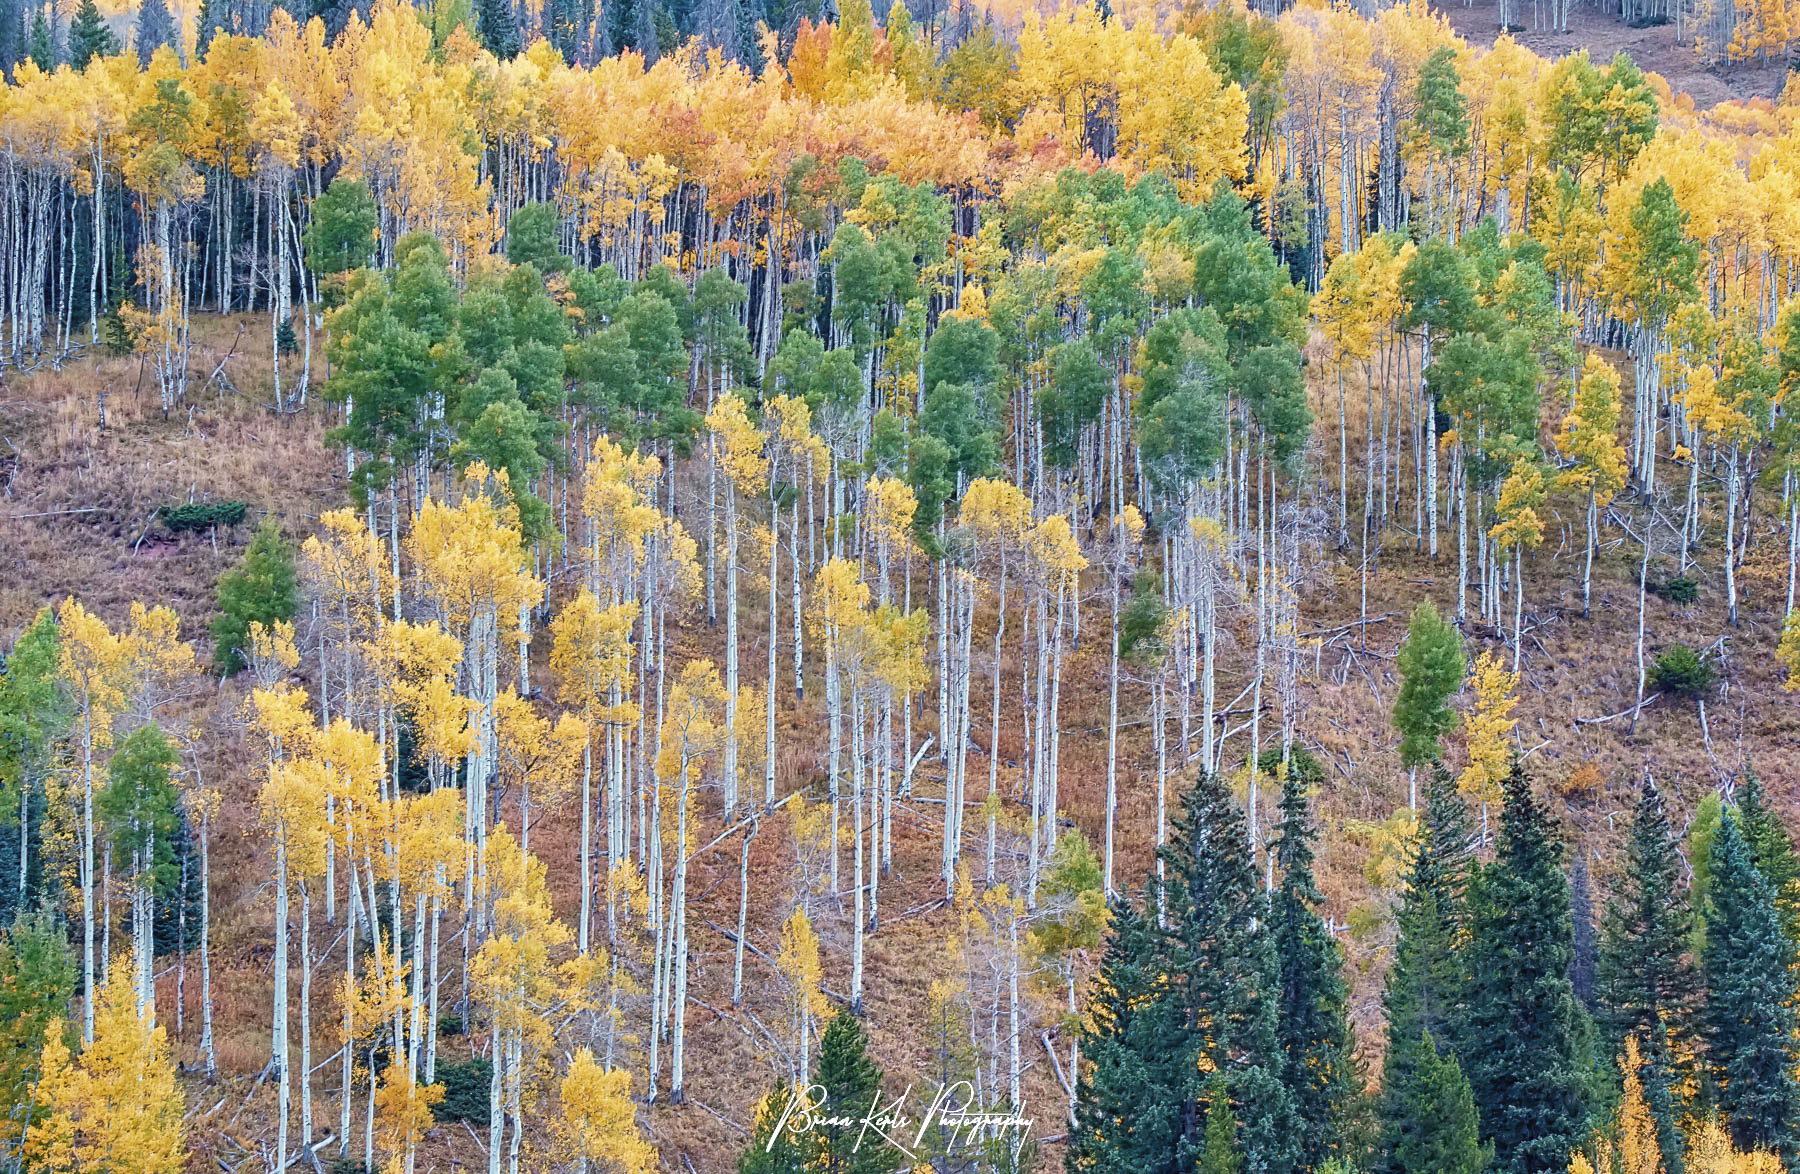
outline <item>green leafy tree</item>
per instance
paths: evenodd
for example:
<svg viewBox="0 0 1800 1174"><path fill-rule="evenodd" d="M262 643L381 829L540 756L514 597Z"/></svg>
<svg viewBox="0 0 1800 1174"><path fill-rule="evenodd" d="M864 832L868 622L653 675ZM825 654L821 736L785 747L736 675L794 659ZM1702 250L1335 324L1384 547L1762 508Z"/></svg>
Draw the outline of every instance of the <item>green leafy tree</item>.
<svg viewBox="0 0 1800 1174"><path fill-rule="evenodd" d="M1716 1103L1737 1147L1758 1148L1776 1151L1790 1170L1800 1159L1800 1088L1795 1079L1796 1043L1794 945L1781 930L1773 886L1757 867L1735 813L1726 811L1711 845L1706 938L1702 961L1706 993L1701 1019Z"/></svg>
<svg viewBox="0 0 1800 1174"><path fill-rule="evenodd" d="M49 909L40 909L18 919L0 940L0 1099L14 1128L43 1117L45 1108L33 1098L46 1031L54 1022L67 1021L70 1002L76 990L79 968L66 929Z"/></svg>
<svg viewBox="0 0 1800 1174"><path fill-rule="evenodd" d="M0 884L0 909L14 918L41 890L44 879L40 848L47 804L45 783L53 766L53 746L70 721L71 708L59 682L60 643L54 613L45 607L13 645L0 676L0 806L0 868L9 883Z"/></svg>
<svg viewBox="0 0 1800 1174"><path fill-rule="evenodd" d="M1587 1081L1583 1052L1585 1017L1575 998L1569 974L1574 955L1568 884L1562 865L1562 845L1523 768L1515 761L1506 779L1498 849L1494 861L1478 870L1470 889L1466 1050L1460 1055L1499 1168L1512 1174L1542 1174L1566 1170L1569 1153L1588 1136Z"/></svg>
<svg viewBox="0 0 1800 1174"><path fill-rule="evenodd" d="M269 516L259 526L238 565L220 576L217 586L218 615L212 627L214 671L229 677L245 667L244 652L248 646L250 623L257 622L271 628L276 621L292 621L299 605L299 585L292 547L282 535L278 521Z"/></svg>
<svg viewBox="0 0 1800 1174"><path fill-rule="evenodd" d="M515 265L530 264L541 273L561 272L569 267L569 259L561 253L559 245L559 227L555 207L545 202L533 202L525 205L513 213L508 222L505 247L507 259Z"/></svg>
<svg viewBox="0 0 1800 1174"><path fill-rule="evenodd" d="M370 264L375 254L379 216L369 189L360 181L339 176L311 205L310 222L302 238L306 263L320 278L335 277Z"/></svg>
<svg viewBox="0 0 1800 1174"><path fill-rule="evenodd" d="M1413 122L1416 132L1434 152L1446 156L1459 157L1467 153L1470 145L1470 128L1466 100L1461 92L1460 78L1456 69L1456 52L1449 46L1440 46L1429 54L1419 67L1415 91L1416 109Z"/></svg>
<svg viewBox="0 0 1800 1174"><path fill-rule="evenodd" d="M179 825L176 791L170 774L179 760L174 748L160 728L151 723L136 730L121 743L109 763L109 783L97 799L97 806L111 832L116 855L138 864L138 883L159 893L174 882L175 836Z"/></svg>
<svg viewBox="0 0 1800 1174"><path fill-rule="evenodd" d="M1051 380L1038 391L1037 408L1043 427L1046 459L1057 468L1072 468L1078 457L1081 438L1085 430L1099 418L1105 397L1110 390L1110 378L1091 341L1078 339L1057 346L1051 357Z"/></svg>
<svg viewBox="0 0 1800 1174"><path fill-rule="evenodd" d="M1662 799L1652 779L1646 776L1635 808L1629 843L1617 890L1605 907L1598 964L1600 1015L1616 1051L1628 1035L1640 1040L1640 1079L1647 1105L1656 1123L1658 1144L1667 1174L1683 1174L1686 1144L1678 1124L1682 1107L1678 1102L1684 1078L1680 1061L1692 1028L1699 985L1687 954L1693 927L1683 880L1685 870Z"/></svg>
<svg viewBox="0 0 1800 1174"><path fill-rule="evenodd" d="M1411 768L1439 759L1442 753L1442 739L1456 727L1457 715L1449 700L1459 690L1467 671L1467 659L1460 632L1427 601L1416 606L1397 655L1396 669L1402 680L1393 711L1393 723L1401 735L1400 754L1402 763Z"/></svg>

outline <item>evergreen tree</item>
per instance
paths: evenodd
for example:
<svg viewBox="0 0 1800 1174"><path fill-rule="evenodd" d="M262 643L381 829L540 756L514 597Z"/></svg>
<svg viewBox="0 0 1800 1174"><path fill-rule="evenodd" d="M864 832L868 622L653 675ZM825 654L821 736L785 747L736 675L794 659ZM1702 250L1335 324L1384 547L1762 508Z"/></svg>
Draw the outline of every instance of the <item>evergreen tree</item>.
<svg viewBox="0 0 1800 1174"><path fill-rule="evenodd" d="M507 60L517 55L520 49L520 43L518 23L510 0L478 0L476 7L479 34L482 44L499 59Z"/></svg>
<svg viewBox="0 0 1800 1174"><path fill-rule="evenodd" d="M1216 1075L1206 1082L1203 1094L1205 1106L1204 1131L1196 1174L1242 1174L1245 1165L1237 1146L1237 1129L1228 1088L1224 1079Z"/></svg>
<svg viewBox="0 0 1800 1174"><path fill-rule="evenodd" d="M819 1153L814 1169L823 1174L886 1174L899 1168L899 1157L890 1144L870 1130L866 1134L860 1123L864 1116L878 1113L882 1104L881 1073L867 1054L867 1036L860 1019L846 1011L840 1011L823 1032L814 1080L830 1097L823 1107L824 1116L815 1131ZM857 1124L836 1124L849 1119Z"/></svg>
<svg viewBox="0 0 1800 1174"><path fill-rule="evenodd" d="M1398 917L1398 939L1384 994L1388 1036L1383 1075L1383 1149L1391 1159L1396 1150L1400 1133L1409 1116L1421 1040L1428 1035L1451 1051L1462 1036L1461 1003L1464 985L1461 951L1467 932L1466 894L1471 868L1470 834L1467 807L1453 777L1441 766L1434 763L1427 789L1425 810Z"/></svg>
<svg viewBox="0 0 1800 1174"><path fill-rule="evenodd" d="M1597 960L1597 949L1590 876L1586 857L1577 853L1572 863L1569 876L1574 960L1571 967L1571 984L1578 1002L1591 1016L1596 1002L1595 988Z"/></svg>
<svg viewBox="0 0 1800 1174"><path fill-rule="evenodd" d="M218 33L231 31L229 9L231 0L203 0L196 21L196 55L204 59L214 38Z"/></svg>
<svg viewBox="0 0 1800 1174"><path fill-rule="evenodd" d="M1685 870L1667 814L1654 781L1646 774L1636 805L1626 857L1616 891L1605 907L1598 964L1598 991L1601 1019L1615 1052L1627 1035L1638 1038L1641 1061L1639 1074L1647 1107L1656 1121L1658 1145L1666 1174L1683 1174L1685 1141L1678 1127L1678 1090L1683 1081L1678 1062L1693 1022L1697 983L1687 952L1693 927L1683 880Z"/></svg>
<svg viewBox="0 0 1800 1174"><path fill-rule="evenodd" d="M1088 1026L1081 1041L1082 1069L1077 1079L1076 1110L1065 1162L1069 1174L1175 1174L1183 1168L1178 1158L1185 1123L1182 1111L1191 1075L1190 1047L1162 953L1155 919L1121 897L1113 901L1111 927L1088 1004ZM1153 881L1147 905L1156 898Z"/></svg>
<svg viewBox="0 0 1800 1174"><path fill-rule="evenodd" d="M811 1132L796 1132L781 1125L795 1092L783 1078L759 1103L750 1137L737 1162L738 1174L806 1174L818 1157Z"/></svg>
<svg viewBox="0 0 1800 1174"><path fill-rule="evenodd" d="M1182 1018L1170 1047L1196 1048L1200 1062L1190 1064L1190 1086L1184 1099L1184 1139L1179 1161L1194 1162L1203 1146L1200 1075L1207 1070L1223 1074L1238 1116L1240 1146L1249 1174L1285 1174L1296 1160L1300 1138L1293 1106L1278 1076L1276 966L1266 928L1268 909L1257 880L1243 815L1223 778L1203 773L1185 795L1168 843L1159 851L1167 867L1167 973L1174 975Z"/></svg>
<svg viewBox="0 0 1800 1174"><path fill-rule="evenodd" d="M53 21L53 14L44 7L38 7L34 12L29 39L29 57L38 68L48 73L55 70L57 62Z"/></svg>
<svg viewBox="0 0 1800 1174"><path fill-rule="evenodd" d="M1469 890L1470 940L1467 949L1467 1045L1460 1055L1480 1112L1484 1137L1493 1141L1497 1166L1510 1174L1539 1174L1566 1169L1569 1152L1587 1137L1586 1090L1588 1075L1583 1063L1584 1015L1574 997L1569 975L1573 951L1568 885L1562 868L1562 845L1521 764L1514 762L1506 780L1498 850L1494 861L1478 870Z"/></svg>
<svg viewBox="0 0 1800 1174"><path fill-rule="evenodd" d="M1397 656L1396 669L1403 680L1393 709L1393 722L1402 737L1400 752L1403 764L1411 768L1436 760L1442 753L1442 738L1456 727L1457 713L1448 700L1459 690L1468 668L1461 635L1428 601L1416 606Z"/></svg>
<svg viewBox="0 0 1800 1174"><path fill-rule="evenodd" d="M10 75L22 58L25 51L25 40L26 26L23 7L19 0L0 0L0 69Z"/></svg>
<svg viewBox="0 0 1800 1174"><path fill-rule="evenodd" d="M1753 861L1770 885L1783 929L1790 939L1800 942L1800 859L1781 819L1768 807L1764 785L1754 771L1746 767L1744 780L1737 789L1736 800L1739 827Z"/></svg>
<svg viewBox="0 0 1800 1174"><path fill-rule="evenodd" d="M1796 1032L1793 943L1782 933L1771 884L1757 868L1736 816L1726 811L1712 843L1706 939L1702 961L1706 992L1702 1023L1717 1105L1738 1148L1774 1149L1791 1171L1800 1163L1800 1088L1795 1084Z"/></svg>
<svg viewBox="0 0 1800 1174"><path fill-rule="evenodd" d="M176 25L165 0L142 0L136 23L134 47L140 60L146 62L151 59L157 49L174 45L176 38Z"/></svg>
<svg viewBox="0 0 1800 1174"><path fill-rule="evenodd" d="M82 70L95 57L110 56L119 52L118 39L100 11L95 0L81 0L71 21L69 32L69 59L73 69Z"/></svg>
<svg viewBox="0 0 1800 1174"><path fill-rule="evenodd" d="M1341 952L1316 910L1322 899L1313 878L1314 840L1305 791L1296 771L1287 770L1281 798L1282 819L1273 849L1283 879L1273 898L1270 918L1277 969L1277 1028L1281 1078L1302 1131L1296 1170L1311 1171L1344 1156L1342 1129L1344 1112L1355 1088L1351 1035L1346 1018L1347 990L1341 974Z"/></svg>
<svg viewBox="0 0 1800 1174"><path fill-rule="evenodd" d="M1394 1169L1405 1174L1480 1174L1492 1160L1491 1149L1480 1142L1478 1117L1471 1089L1454 1054L1440 1053L1430 1033L1424 1033L1415 1046L1413 1075L1399 1092L1392 1157Z"/></svg>
<svg viewBox="0 0 1800 1174"><path fill-rule="evenodd" d="M248 645L250 623L258 622L269 628L277 621L291 621L299 605L299 586L292 548L283 537L276 519L269 517L261 523L239 564L221 576L217 586L217 602L220 614L212 626L214 671L229 677L245 667L243 654Z"/></svg>

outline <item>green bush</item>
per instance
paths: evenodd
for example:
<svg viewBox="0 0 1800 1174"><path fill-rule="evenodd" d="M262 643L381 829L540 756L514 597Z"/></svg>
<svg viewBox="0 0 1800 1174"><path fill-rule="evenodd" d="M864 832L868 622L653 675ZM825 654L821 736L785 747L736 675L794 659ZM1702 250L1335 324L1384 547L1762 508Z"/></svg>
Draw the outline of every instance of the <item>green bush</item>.
<svg viewBox="0 0 1800 1174"><path fill-rule="evenodd" d="M1681 576L1665 581L1656 592L1672 603L1683 606L1693 605L1698 597L1698 582L1690 576Z"/></svg>
<svg viewBox="0 0 1800 1174"><path fill-rule="evenodd" d="M1698 698L1716 683L1717 677L1716 669L1689 645L1677 643L1659 654L1649 676L1649 684L1655 690L1678 697Z"/></svg>
<svg viewBox="0 0 1800 1174"><path fill-rule="evenodd" d="M440 1123L464 1121L474 1128L486 1128L489 1123L491 1064L489 1060L477 1057L461 1064L439 1063L436 1070L437 1079L445 1091L444 1099L434 1110L434 1118Z"/></svg>
<svg viewBox="0 0 1800 1174"><path fill-rule="evenodd" d="M1326 777L1323 764L1307 750L1294 745L1290 750L1288 759L1290 775L1300 783L1310 785L1322 783ZM1263 773L1273 776L1277 773L1282 757L1280 749L1275 748L1261 753L1258 757L1259 766Z"/></svg>
<svg viewBox="0 0 1800 1174"><path fill-rule="evenodd" d="M208 503L189 503L180 505L159 507L157 515L167 529L176 534L207 529L216 526L233 526L243 522L248 508L246 502L231 500Z"/></svg>

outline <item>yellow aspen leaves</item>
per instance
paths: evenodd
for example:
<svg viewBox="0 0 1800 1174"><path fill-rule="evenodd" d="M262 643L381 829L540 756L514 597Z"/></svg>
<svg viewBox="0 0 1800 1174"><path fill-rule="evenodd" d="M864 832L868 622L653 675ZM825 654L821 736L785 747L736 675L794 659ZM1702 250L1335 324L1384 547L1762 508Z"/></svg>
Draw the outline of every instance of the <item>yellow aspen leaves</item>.
<svg viewBox="0 0 1800 1174"><path fill-rule="evenodd" d="M1510 474L1502 483L1496 508L1499 519L1490 532L1502 551L1534 549L1541 541L1544 527L1537 508L1544 502L1544 475L1535 462L1521 458L1516 461Z"/></svg>
<svg viewBox="0 0 1800 1174"><path fill-rule="evenodd" d="M118 1174L163 1174L185 1167L184 1097L176 1076L164 1029L139 1012L133 978L137 968L127 959L116 959L98 996L93 1041L73 1056L66 1042L70 1026L64 1021L52 1022L46 1033L36 1100L47 1113L44 1122L30 1130L25 1139L27 1162L33 1170L106 1170Z"/></svg>
<svg viewBox="0 0 1800 1174"><path fill-rule="evenodd" d="M584 587L565 605L551 624L553 639L550 664L561 701L596 720L613 723L636 721L636 706L623 698L636 682L631 668L634 652L632 636L640 609L634 601L603 608L593 593ZM622 699L616 707L610 703L615 694Z"/></svg>
<svg viewBox="0 0 1800 1174"><path fill-rule="evenodd" d="M529 569L526 550L506 470L492 471L478 461L464 472L465 493L460 503L452 506L427 497L405 541L411 557L452 623L465 623L483 614L509 615L520 606L537 602L542 586Z"/></svg>
<svg viewBox="0 0 1800 1174"><path fill-rule="evenodd" d="M1492 652L1484 652L1475 663L1471 678L1473 702L1465 723L1469 761L1459 777L1459 786L1464 793L1482 802L1492 802L1500 795L1500 787L1508 771L1509 755L1507 741L1518 721L1510 715L1517 704L1518 674L1507 670L1502 660Z"/></svg>
<svg viewBox="0 0 1800 1174"><path fill-rule="evenodd" d="M659 1165L655 1148L637 1128L629 1071L619 1068L605 1068L597 1062L591 1048L578 1048L560 1084L561 1113L554 1128L559 1159L607 1174L654 1174Z"/></svg>
<svg viewBox="0 0 1800 1174"><path fill-rule="evenodd" d="M769 473L769 462L763 455L763 439L750 422L743 400L736 395L721 395L706 417L706 424L713 438L715 458L739 493L760 494L766 486Z"/></svg>
<svg viewBox="0 0 1800 1174"><path fill-rule="evenodd" d="M1590 353L1577 380L1571 406L1562 422L1556 440L1558 450L1575 464L1558 478L1561 485L1591 491L1599 507L1606 506L1627 481L1627 453L1617 436L1621 411L1619 376L1598 353Z"/></svg>
<svg viewBox="0 0 1800 1174"><path fill-rule="evenodd" d="M813 1027L829 1013L829 1003L823 992L818 940L805 909L796 907L782 926L775 964L785 983L789 1038L794 1041L797 1060L795 1082L804 1085L807 1066L803 1058L807 1055Z"/></svg>

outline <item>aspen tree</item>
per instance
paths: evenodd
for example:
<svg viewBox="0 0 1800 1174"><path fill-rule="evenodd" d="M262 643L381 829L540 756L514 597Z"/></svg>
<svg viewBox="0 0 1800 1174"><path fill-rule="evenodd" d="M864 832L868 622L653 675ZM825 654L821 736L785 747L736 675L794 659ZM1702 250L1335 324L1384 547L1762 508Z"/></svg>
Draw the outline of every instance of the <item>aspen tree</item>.
<svg viewBox="0 0 1800 1174"><path fill-rule="evenodd" d="M98 760L111 744L114 719L126 702L127 659L130 651L103 621L70 598L58 608L59 648L59 677L64 681L76 709L71 732L77 741L82 797L78 870L82 896L83 938L83 1040L92 1043L96 1000L95 969L95 837L94 806Z"/></svg>
<svg viewBox="0 0 1800 1174"><path fill-rule="evenodd" d="M1507 740L1519 720L1511 715L1517 704L1518 674L1507 670L1501 660L1490 652L1484 652L1471 667L1470 684L1473 696L1465 722L1468 762L1458 778L1458 787L1464 795L1480 803L1482 815L1482 842L1488 839L1488 809L1500 796L1501 787L1509 772L1509 754Z"/></svg>
<svg viewBox="0 0 1800 1174"><path fill-rule="evenodd" d="M739 688L738 581L740 525L738 503L740 493L747 497L763 492L769 478L770 464L762 454L763 440L750 423L742 398L725 394L717 399L706 420L712 439L714 464L726 472L724 491L726 510L726 625L724 687L726 692L725 738L722 780L724 815L729 821L738 806L738 771L737 696Z"/></svg>
<svg viewBox="0 0 1800 1174"><path fill-rule="evenodd" d="M830 1006L821 987L821 971L818 941L804 907L795 908L782 925L776 965L786 989L784 1004L788 1012L788 1037L791 1041L792 1082L795 1088L806 1088L810 1080L810 1046L816 1024L826 1016Z"/></svg>
<svg viewBox="0 0 1800 1174"><path fill-rule="evenodd" d="M726 697L715 666L708 659L686 663L670 693L656 765L657 791L652 850L653 893L660 894L665 866L671 873L667 900L653 897L657 942L650 1056L650 1095L654 1100L665 1021L670 1042L670 1103L679 1104L684 1097L686 1016L689 968L687 882L691 862L689 826L697 821L696 789L716 766L726 739L722 718Z"/></svg>
<svg viewBox="0 0 1800 1174"><path fill-rule="evenodd" d="M658 1168L656 1148L642 1137L636 1124L629 1072L598 1065L591 1049L578 1049L559 1085L563 1114L556 1126L558 1156L581 1174L652 1174Z"/></svg>
<svg viewBox="0 0 1800 1174"><path fill-rule="evenodd" d="M487 1164L490 1174L499 1174L504 1156L507 1170L518 1171L527 1098L535 1095L537 1060L553 1041L545 1010L555 1002L560 985L559 969L551 961L552 952L567 943L572 935L551 911L545 865L525 852L503 825L487 838L486 851L492 895L491 929L471 965L471 984L476 998L488 1017L492 1032Z"/></svg>
<svg viewBox="0 0 1800 1174"><path fill-rule="evenodd" d="M959 507L959 521L970 530L976 541L978 553L989 563L996 593L994 638L990 667L991 704L988 726L988 801L989 811L986 862L986 881L995 882L995 845L998 796L1002 645L1006 631L1008 576L1013 563L1024 554L1027 534L1033 524L1030 499L1012 483L998 479L976 478L965 491ZM1023 663L1029 632L1021 626L1019 641L1021 663ZM958 731L955 745L960 748L968 743L966 731Z"/></svg>
<svg viewBox="0 0 1800 1174"><path fill-rule="evenodd" d="M1619 382L1610 365L1597 354L1590 354L1575 384L1572 403L1561 424L1556 443L1561 453L1575 463L1557 479L1559 484L1587 492L1586 535L1582 582L1583 618L1589 618L1591 608L1592 570L1597 537L1599 513L1626 484L1626 451L1617 438L1620 417Z"/></svg>
<svg viewBox="0 0 1800 1174"><path fill-rule="evenodd" d="M1531 461L1521 458L1515 461L1512 472L1501 485L1495 508L1498 520L1490 532L1499 552L1510 552L1514 571L1515 610L1512 672L1517 675L1522 649L1524 593L1523 564L1524 553L1542 542L1543 524L1537 511L1544 498L1544 480L1541 470Z"/></svg>
<svg viewBox="0 0 1800 1174"><path fill-rule="evenodd" d="M640 610L634 601L602 608L592 591L584 586L553 620L552 673L558 683L560 700L578 710L590 727L602 726L608 734L608 779L618 767L612 747L614 730L636 722L635 708L624 700L633 685L631 634ZM580 842L581 910L577 930L578 950L587 953L592 925L592 896L599 881L592 866L592 736L582 749ZM623 795L614 796L608 788L608 853L617 853L622 833L616 822L623 818ZM614 911L608 906L608 933L614 933ZM609 866L619 863L609 855Z"/></svg>
<svg viewBox="0 0 1800 1174"><path fill-rule="evenodd" d="M479 461L464 471L465 496L457 505L442 505L428 496L406 538L409 551L447 627L464 631L463 648L466 689L475 705L475 744L468 760L466 787L469 849L464 865L473 921L469 933L478 940L484 928L486 839L494 814L489 789L496 757L495 711L497 702L501 618L537 602L544 588L531 572L506 471L491 472Z"/></svg>
<svg viewBox="0 0 1800 1174"><path fill-rule="evenodd" d="M133 979L136 965L115 967L98 997L94 1036L72 1057L65 1041L68 1025L56 1021L46 1030L37 1091L48 1118L25 1137L25 1159L33 1169L118 1171L122 1174L158 1174L183 1167L187 1157L183 1120L184 1101L164 1030L138 1011Z"/></svg>

